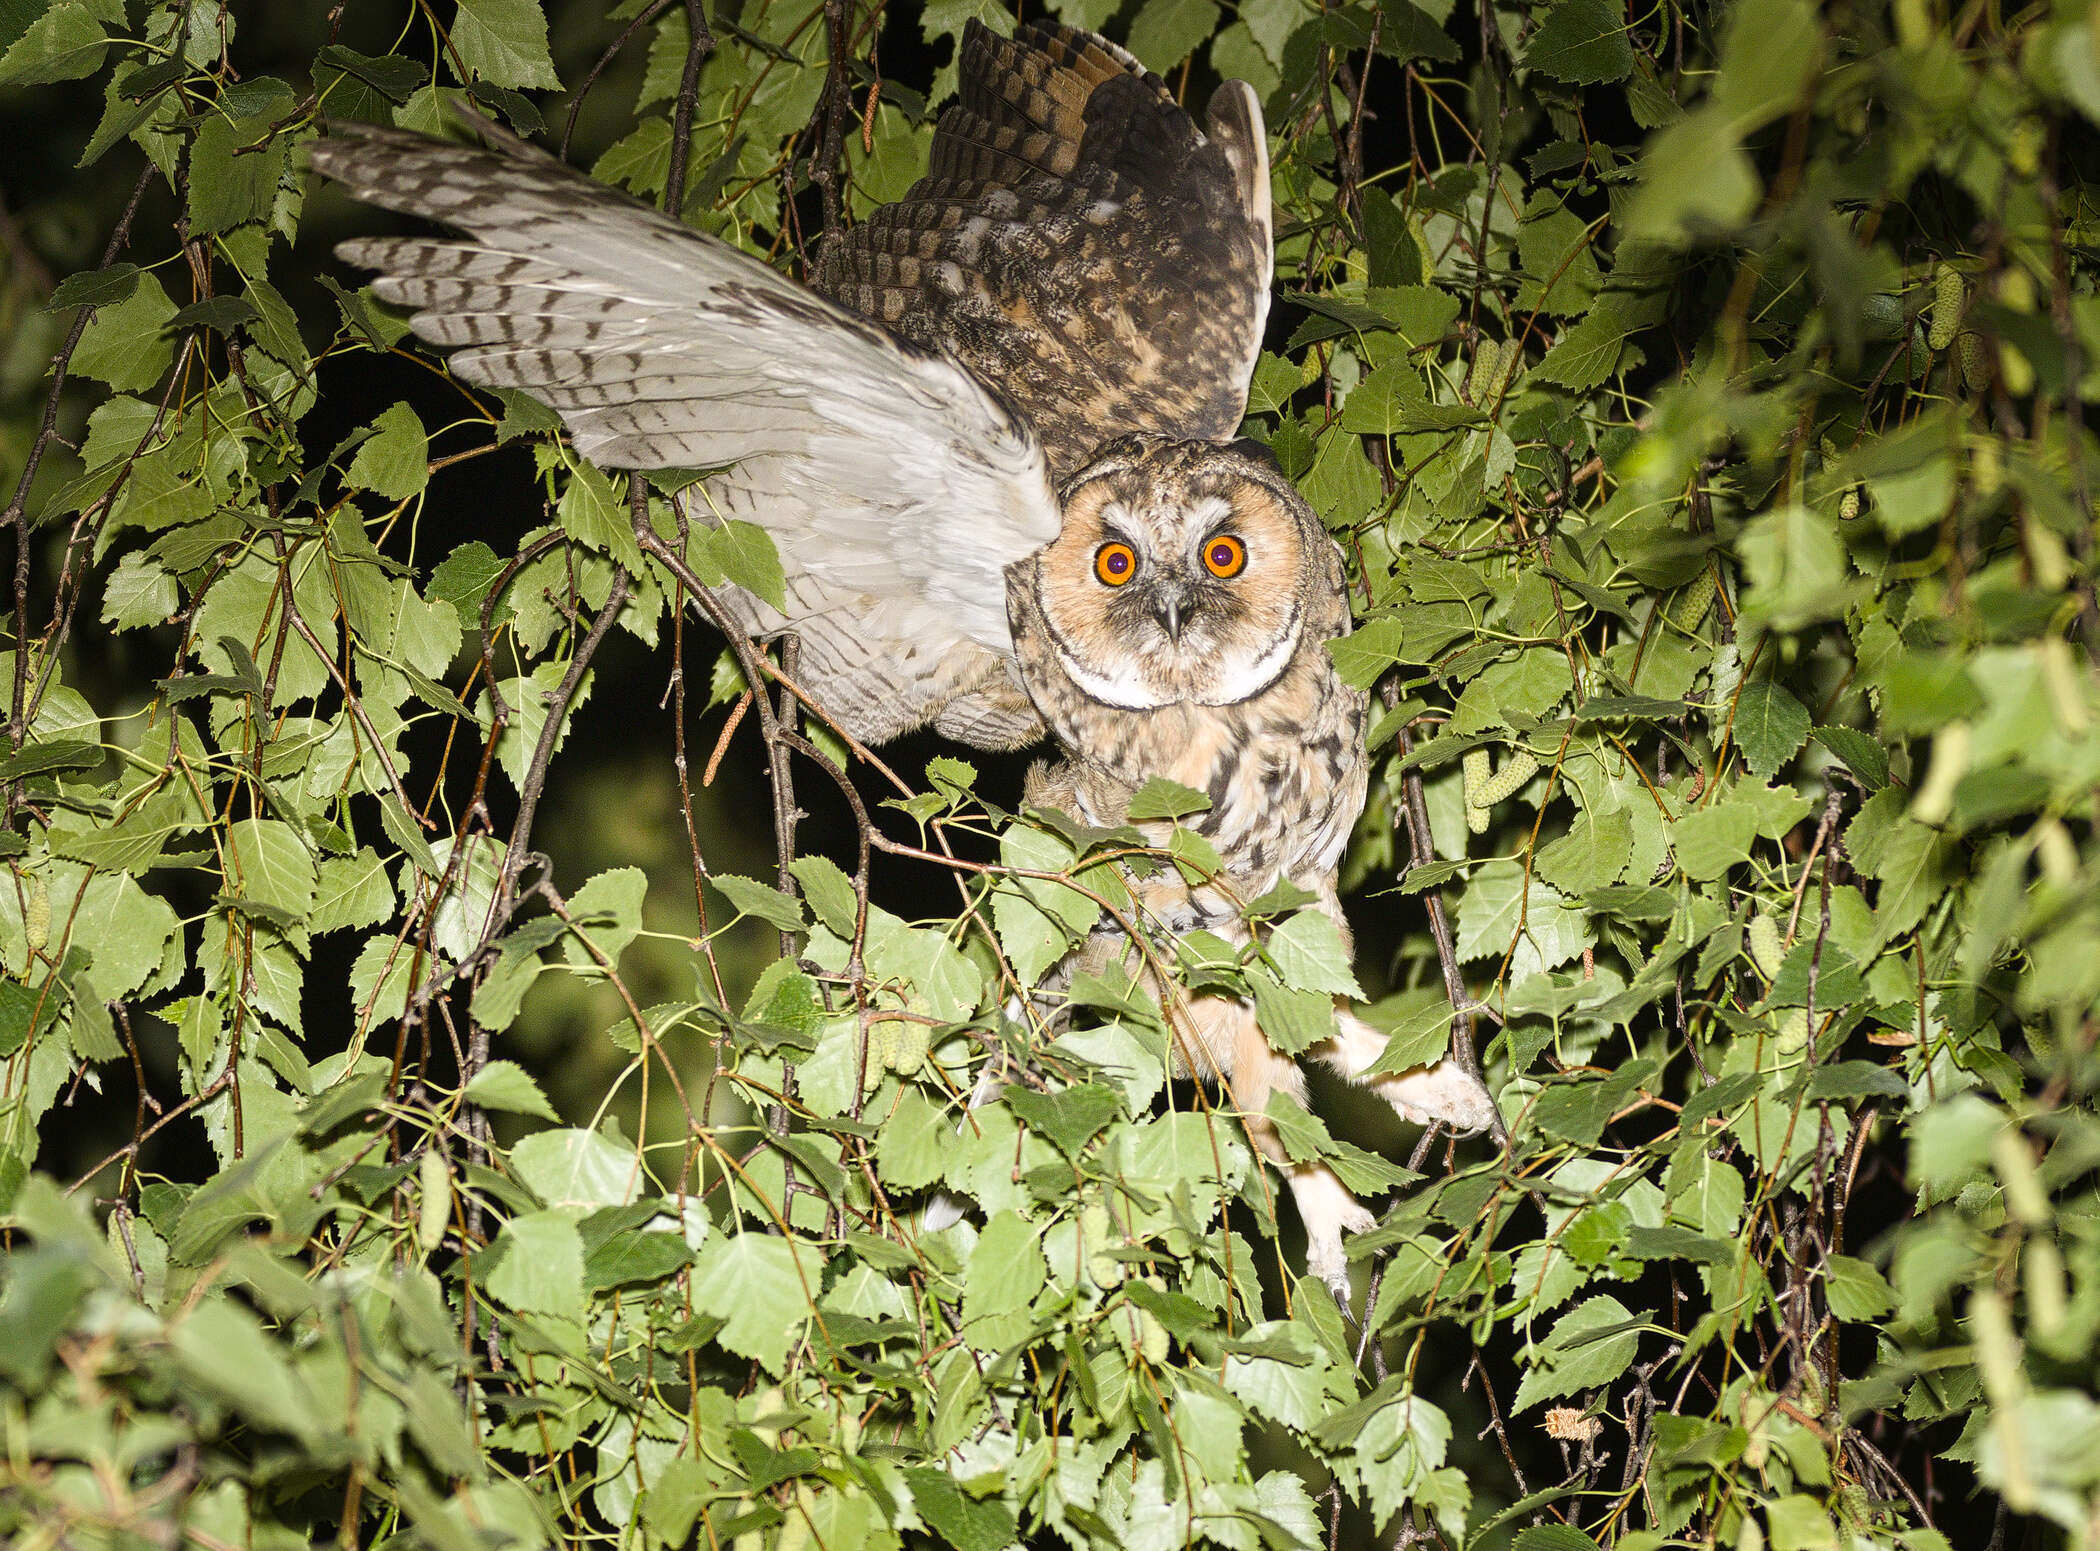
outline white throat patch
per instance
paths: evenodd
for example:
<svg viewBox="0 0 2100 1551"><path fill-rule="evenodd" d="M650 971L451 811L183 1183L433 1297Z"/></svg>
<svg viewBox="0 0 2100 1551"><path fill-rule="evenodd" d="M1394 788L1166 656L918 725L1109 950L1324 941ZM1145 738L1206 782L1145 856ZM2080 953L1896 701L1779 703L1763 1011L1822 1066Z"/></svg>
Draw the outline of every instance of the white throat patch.
<svg viewBox="0 0 2100 1551"><path fill-rule="evenodd" d="M1056 628L1044 619L1045 632L1061 668L1080 690L1096 702L1120 709L1150 710L1177 703L1174 697L1155 691L1133 663L1105 673L1088 667L1073 654ZM1239 704L1263 692L1277 680L1293 660L1302 631L1303 607L1295 602L1276 640L1257 656L1214 686L1209 693L1194 697L1193 703L1215 707Z"/></svg>
<svg viewBox="0 0 2100 1551"><path fill-rule="evenodd" d="M1264 691L1278 679L1293 659L1302 630L1303 608L1295 601L1284 627L1273 643L1238 672L1224 679L1211 693L1200 698L1198 703L1208 706L1223 706L1243 703Z"/></svg>
<svg viewBox="0 0 2100 1551"><path fill-rule="evenodd" d="M1077 687L1096 701L1119 709L1140 710L1157 709L1171 702L1148 687L1133 667L1127 667L1105 674L1087 668L1070 652L1053 628L1048 631L1058 663Z"/></svg>

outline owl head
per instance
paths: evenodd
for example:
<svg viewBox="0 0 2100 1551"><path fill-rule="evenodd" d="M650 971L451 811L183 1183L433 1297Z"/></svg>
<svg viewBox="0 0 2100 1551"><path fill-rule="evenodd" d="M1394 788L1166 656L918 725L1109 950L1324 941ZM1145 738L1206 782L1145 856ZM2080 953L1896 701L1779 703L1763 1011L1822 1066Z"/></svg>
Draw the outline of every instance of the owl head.
<svg viewBox="0 0 2100 1551"><path fill-rule="evenodd" d="M1318 520L1273 463L1242 446L1131 435L1108 443L1063 485L1061 535L1011 572L1013 603L1035 616L1058 665L1087 699L1120 709L1149 710L1172 704L1232 705L1259 695L1285 674L1306 644L1318 645L1347 627L1339 554Z"/></svg>

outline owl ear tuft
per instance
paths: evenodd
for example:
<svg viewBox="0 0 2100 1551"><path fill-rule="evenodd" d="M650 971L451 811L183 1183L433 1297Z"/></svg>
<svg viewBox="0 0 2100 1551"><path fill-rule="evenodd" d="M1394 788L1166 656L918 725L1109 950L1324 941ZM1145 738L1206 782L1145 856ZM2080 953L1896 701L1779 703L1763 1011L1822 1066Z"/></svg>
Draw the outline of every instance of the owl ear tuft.
<svg viewBox="0 0 2100 1551"><path fill-rule="evenodd" d="M1238 437L1228 444L1231 450L1241 456L1275 471L1281 473L1281 466L1273 450L1266 444L1252 437Z"/></svg>

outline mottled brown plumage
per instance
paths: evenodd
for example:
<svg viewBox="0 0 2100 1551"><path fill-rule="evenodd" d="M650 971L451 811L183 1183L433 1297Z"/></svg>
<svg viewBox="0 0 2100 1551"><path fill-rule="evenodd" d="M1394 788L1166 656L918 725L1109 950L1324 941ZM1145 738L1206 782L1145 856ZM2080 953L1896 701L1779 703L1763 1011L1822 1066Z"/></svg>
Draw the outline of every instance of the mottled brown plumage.
<svg viewBox="0 0 2100 1551"><path fill-rule="evenodd" d="M1141 917L1166 934L1205 930L1244 944L1244 907L1284 882L1308 892L1349 941L1336 893L1336 867L1366 795L1365 697L1336 674L1326 644L1349 629L1340 555L1312 512L1271 463L1210 443L1133 436L1111 443L1063 489L1064 523L1058 540L1007 570L1008 610L1023 683L1066 757L1031 771L1026 800L1106 827L1128 822L1131 798L1156 775L1206 794L1209 809L1189 822L1212 842L1224 866L1216 877L1193 884L1174 868L1132 882ZM1286 1175L1307 1231L1309 1268L1339 1290L1344 1283L1343 1231L1368 1226L1370 1218L1325 1164L1291 1162L1263 1111L1272 1090L1305 1099L1303 1071L1264 1038L1251 1006L1235 997L1189 996L1160 976L1119 930L1102 930L1084 947L1074 967L1096 972L1119 958L1168 1010L1178 1072L1224 1081L1256 1144ZM1369 1084L1411 1120L1489 1125L1490 1103L1476 1081L1448 1062ZM1362 1080L1386 1043L1337 999L1335 1033L1312 1052L1352 1080ZM1111 587L1098 573L1098 559L1110 544L1133 551L1133 575ZM1224 536L1240 545L1241 568L1221 578L1204 563L1209 546ZM1172 825L1154 820L1137 826L1163 845Z"/></svg>
<svg viewBox="0 0 2100 1551"><path fill-rule="evenodd" d="M1208 794L1198 823L1224 862L1218 876L1191 885L1170 869L1133 881L1143 916L1169 934L1203 928L1244 943L1243 905L1283 881L1305 889L1345 933L1334 873L1365 794L1364 697L1336 676L1326 646L1349 625L1339 553L1275 466L1232 447L1266 314L1270 251L1266 145L1252 88L1229 82L1213 99L1204 133L1126 53L1093 36L1038 22L1004 41L973 25L962 48L962 97L937 126L927 177L827 250L816 296L741 253L592 183L488 125L489 151L349 125L316 148L313 164L366 200L463 228L466 240L384 239L344 244L346 259L380 270L379 296L418 309L411 322L466 380L523 389L560 411L579 453L611 468L712 467L699 517L748 519L772 533L787 577L780 606L728 588L727 601L753 633L798 635L802 681L847 729L874 742L925 724L979 747L1017 747L1050 732L1064 757L1031 773L1027 798L1105 826L1122 823L1142 782L1161 775ZM1343 1231L1369 1220L1330 1170L1286 1159L1260 1111L1272 1089L1304 1093L1298 1066L1271 1048L1246 1002L1186 995L1154 975L1119 932L1101 932L1080 953L1082 963L1127 956L1168 1008L1179 1070L1225 1081L1257 1144L1285 1171L1307 1226L1310 1268L1340 1289ZM1476 1079L1442 1063L1372 1083L1408 1116L1481 1127L1493 1112ZM1334 1034L1313 1052L1360 1079L1385 1042L1341 1006Z"/></svg>
<svg viewBox="0 0 2100 1551"><path fill-rule="evenodd" d="M961 98L939 120L926 177L827 247L817 287L927 348L949 348L1010 398L1042 439L1054 476L1068 478L1105 440L1134 431L1219 440L1236 434L1267 311L1271 245L1267 168L1258 103L1245 83L1228 82L1211 98L1207 136L1129 54L1097 37L1041 21L1004 40L972 20L961 43Z"/></svg>
<svg viewBox="0 0 2100 1551"><path fill-rule="evenodd" d="M1057 541L1007 570L1008 611L1023 682L1069 761L1031 786L1094 825L1122 823L1132 794L1150 777L1163 776L1207 795L1212 806L1194 822L1225 858L1228 875L1181 928L1215 924L1282 880L1330 895L1340 854L1364 799L1363 696L1335 675L1325 642L1349 630L1340 556L1314 516L1274 466L1226 446L1154 437L1114 441L1064 492L1064 527ZM1244 545L1244 568L1228 579L1209 574L1198 553L1207 539L1228 533ZM1111 540L1136 548L1136 575L1112 588L1095 576L1095 556Z"/></svg>

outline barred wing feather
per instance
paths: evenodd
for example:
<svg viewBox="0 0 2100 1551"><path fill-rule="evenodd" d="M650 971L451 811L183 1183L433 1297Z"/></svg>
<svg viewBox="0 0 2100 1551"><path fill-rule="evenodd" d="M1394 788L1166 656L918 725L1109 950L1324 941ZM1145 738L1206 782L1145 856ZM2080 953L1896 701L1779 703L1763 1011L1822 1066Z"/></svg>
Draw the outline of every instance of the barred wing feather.
<svg viewBox="0 0 2100 1551"><path fill-rule="evenodd" d="M1265 326L1272 267L1272 221L1265 131L1258 96L1245 82L1227 81L1213 95L1201 130L1164 84L1124 50L1097 36L1041 18L1002 38L974 19L966 25L959 57L959 98L939 119L927 172L904 196L828 241L817 282L826 293L920 344L950 349L1013 399L1043 444L1056 477L1069 477L1104 440L1134 432L1223 440L1237 434Z"/></svg>
<svg viewBox="0 0 2100 1551"><path fill-rule="evenodd" d="M1056 537L1060 513L1038 438L1008 404L945 350L920 348L802 288L755 259L600 185L489 125L491 151L371 126L345 123L314 148L313 165L362 200L463 230L465 239L390 238L347 241L337 251L348 262L381 272L373 287L382 299L416 309L411 323L421 338L452 349L451 369L467 382L522 390L559 412L580 454L608 468L731 467L707 485L716 508L769 529L790 579L786 614L739 595L735 606L752 629L793 629L804 638L809 686L857 736L883 739L930 720L965 740L1009 747L1040 731L1009 671L1003 569ZM1010 715L975 709L943 720L959 697L989 698Z"/></svg>

